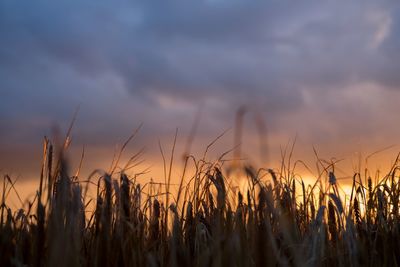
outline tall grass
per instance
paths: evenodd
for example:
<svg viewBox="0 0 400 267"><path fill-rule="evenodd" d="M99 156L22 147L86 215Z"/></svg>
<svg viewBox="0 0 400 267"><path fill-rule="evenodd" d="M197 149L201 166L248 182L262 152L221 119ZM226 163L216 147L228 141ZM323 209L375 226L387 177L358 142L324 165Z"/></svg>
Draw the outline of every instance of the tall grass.
<svg viewBox="0 0 400 267"><path fill-rule="evenodd" d="M192 161L196 169L193 175L182 175L177 195L170 192L171 170L166 176L165 183L155 183L139 184L135 178L111 168L110 172L97 172L98 180L80 181L76 175L71 175L62 154L63 148L56 154L50 141L46 139L44 143L44 156L39 186L35 198L26 209L13 210L6 205L6 196L13 187L11 177L4 176L0 215L0 266L284 266L396 266L400 264L399 208L400 186L398 173L400 166L395 165L386 176L374 183L371 177L365 177L366 185L358 172L354 174L351 195L344 201L332 166L326 166L315 184L307 185L285 167L278 170L267 169L255 170L248 166L238 167L248 185L246 191L241 191L232 184L220 162L207 162L204 158L199 161L188 155L186 163ZM95 183L96 197L90 201L86 196L89 183ZM326 176L327 183L322 182Z"/></svg>

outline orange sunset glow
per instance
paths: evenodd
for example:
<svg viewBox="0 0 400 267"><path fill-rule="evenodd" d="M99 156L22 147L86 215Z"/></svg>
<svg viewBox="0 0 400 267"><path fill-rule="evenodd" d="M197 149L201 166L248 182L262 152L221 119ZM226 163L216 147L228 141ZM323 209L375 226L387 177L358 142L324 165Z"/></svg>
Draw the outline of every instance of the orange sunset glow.
<svg viewBox="0 0 400 267"><path fill-rule="evenodd" d="M122 203L125 190L129 191L129 204L124 204L125 219L114 209L109 221L115 223L111 236L125 244L140 244L115 252L98 244L115 244L99 234L96 245L84 237L72 240L71 251L80 251L78 259L64 264L71 266L220 266L233 264L229 259L239 250L243 252L236 262L238 266L333 266L400 266L399 244L390 239L388 233L376 234L385 222L388 229L397 235L397 173L400 149L400 74L400 5L393 1L244 1L240 0L162 1L17 1L5 0L0 3L0 174L4 178L0 230L0 249L7 251L0 258L0 266L55 266L61 254L52 231L67 231L67 225L51 230L59 186L65 180L64 189L71 194L70 207L82 204L84 223L80 231L95 236L107 225L96 213L103 202L116 207ZM26 257L18 254L28 250L2 231L6 214L16 222L26 214L27 239L36 252ZM122 225L133 225L132 213L148 218L139 241L120 239L112 234L119 231L135 236ZM257 227L268 230L268 242L258 240ZM186 225L191 215L197 223L189 234ZM379 242L392 244L387 255L380 250ZM240 210L245 206L256 215L254 221ZM247 228L238 234L233 231L241 222ZM227 247L217 240L237 240ZM372 247L356 247L367 240ZM291 248L299 246L310 249L305 252ZM224 227L234 232L219 235ZM258 210L270 206L269 215ZM214 203L221 213L212 213ZM362 257L369 249L374 256ZM38 234L32 232L35 227L44 231ZM116 256L103 260L105 253ZM243 216L245 222L234 221ZM355 250L344 248L348 243Z"/></svg>

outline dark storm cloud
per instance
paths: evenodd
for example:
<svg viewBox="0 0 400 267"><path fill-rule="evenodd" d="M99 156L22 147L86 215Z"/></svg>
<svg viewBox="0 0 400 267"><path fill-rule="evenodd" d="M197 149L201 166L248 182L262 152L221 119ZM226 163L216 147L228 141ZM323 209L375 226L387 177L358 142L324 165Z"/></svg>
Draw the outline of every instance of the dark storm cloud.
<svg viewBox="0 0 400 267"><path fill-rule="evenodd" d="M358 134L357 129L351 127L352 121L364 119L372 110L380 116L389 118L380 104L368 105L369 98L355 108L349 108L350 102L364 97L359 87L372 87L375 96L398 96L400 60L397 51L400 44L400 16L399 5L391 1L355 1L349 2L327 1L127 1L7 1L0 2L0 125L2 144L33 142L45 134L53 121L66 125L77 106L81 103L81 113L77 128L82 137L82 142L114 142L116 136L123 136L140 121L146 122L145 134L148 138L168 132L176 126L189 127L199 106L203 106L204 114L203 127L214 133L232 125L234 111L243 104L255 108L266 116L272 134L281 135L285 130L289 136L303 128L309 139L324 140L336 136ZM360 126L364 135L372 135L374 127ZM313 124L305 128L303 120L308 117L313 118ZM330 118L332 128L324 122L326 116ZM393 88L393 93L379 93Z"/></svg>

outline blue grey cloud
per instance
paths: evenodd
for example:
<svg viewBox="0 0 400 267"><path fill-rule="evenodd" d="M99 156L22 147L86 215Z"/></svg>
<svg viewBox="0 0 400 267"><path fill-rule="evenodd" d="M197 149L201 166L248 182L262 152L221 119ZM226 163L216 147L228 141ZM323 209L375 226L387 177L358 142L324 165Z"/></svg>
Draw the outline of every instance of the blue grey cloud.
<svg viewBox="0 0 400 267"><path fill-rule="evenodd" d="M381 121L388 122L390 110L379 104L387 100L389 104L398 97L400 60L397 51L400 44L400 21L399 4L391 1L358 1L348 2L326 1L178 1L20 1L5 0L0 3L0 146L37 142L43 134L48 134L52 123L67 124L77 106L81 104L81 112L76 128L81 137L77 142L98 144L112 142L119 136L124 136L139 122L145 122L144 133L149 140L169 132L176 126L188 129L199 107L203 106L202 132L204 136L215 134L232 125L235 109L244 104L265 116L272 136L292 136L298 131L302 132L305 140L327 142L334 139L363 135L374 136ZM373 91L380 99L369 98L365 101L361 88L365 88L365 92ZM368 126L356 122L367 119L370 113L377 114ZM355 108L349 108L357 98L363 101ZM324 124L325 117L330 117L333 128ZM313 116L313 125L303 122ZM400 129L392 128L393 133L399 133Z"/></svg>

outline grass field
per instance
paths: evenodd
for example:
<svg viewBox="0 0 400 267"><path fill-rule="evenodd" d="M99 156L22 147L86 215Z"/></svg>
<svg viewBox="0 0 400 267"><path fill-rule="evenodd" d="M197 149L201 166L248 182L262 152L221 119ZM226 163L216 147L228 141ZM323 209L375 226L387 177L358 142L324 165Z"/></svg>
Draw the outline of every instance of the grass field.
<svg viewBox="0 0 400 267"><path fill-rule="evenodd" d="M344 197L335 178L334 164L323 167L315 184L307 184L295 177L286 163L279 169L254 169L249 166L237 165L235 172L246 179L246 190L240 191L231 180L232 172L222 165L222 160L208 163L205 158L197 159L188 156L185 161L194 165L194 174L185 173L180 177L171 177L170 165L172 161L164 160L165 172L165 182L139 184L135 176L129 177L121 170L117 170L118 159L108 172L94 172L90 179L84 181L71 174L63 157L63 151L68 145L68 139L59 150L45 139L42 171L38 176L40 183L35 199L25 209L13 210L6 205L7 196L15 189L12 178L5 175L3 181L0 226L0 266L367 266L397 266L400 262L399 206L400 188L398 172L400 168L397 161L387 175L377 179L358 173L354 174L350 195ZM93 200L86 197L89 185L96 190L96 196ZM180 182L176 191L172 195L171 178Z"/></svg>

